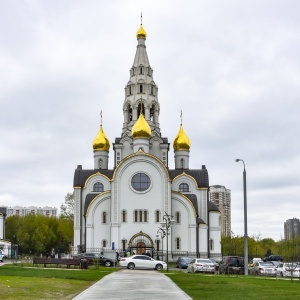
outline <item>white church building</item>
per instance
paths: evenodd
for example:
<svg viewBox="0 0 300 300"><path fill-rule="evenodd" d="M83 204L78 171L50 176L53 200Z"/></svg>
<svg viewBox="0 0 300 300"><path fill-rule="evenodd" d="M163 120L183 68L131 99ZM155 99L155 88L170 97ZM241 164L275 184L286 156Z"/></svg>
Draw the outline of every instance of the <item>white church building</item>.
<svg viewBox="0 0 300 300"><path fill-rule="evenodd" d="M149 252L156 257L166 250L168 245L168 255L170 259L182 254L197 257L214 257L219 258L221 254L221 233L220 212L217 206L209 200L209 178L207 168L203 165L197 169L191 169L189 164L190 142L180 123L179 131L172 145L174 150L175 169L169 169L169 156L170 144L167 137L162 137L159 121L160 107L158 100L158 88L153 77L153 70L150 65L146 50L146 32L141 24L137 34L137 48L133 64L130 70L130 77L125 89L125 99L123 105L123 111L124 119L121 137L116 137L112 146L114 153L114 169L108 169L110 143L102 128L102 119L99 131L93 142L94 169L83 169L80 164L75 171L74 178L75 207L74 222L74 245L78 250L100 252L104 249L116 249L121 255L129 250L131 253L140 254ZM165 229L161 224L167 214L174 222L168 230L169 235L163 236L159 228Z"/></svg>

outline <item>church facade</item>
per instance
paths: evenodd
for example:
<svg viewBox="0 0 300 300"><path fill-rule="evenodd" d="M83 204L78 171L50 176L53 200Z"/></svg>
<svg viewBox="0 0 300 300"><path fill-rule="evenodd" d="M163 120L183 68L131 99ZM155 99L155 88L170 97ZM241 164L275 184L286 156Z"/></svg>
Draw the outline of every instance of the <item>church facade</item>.
<svg viewBox="0 0 300 300"><path fill-rule="evenodd" d="M205 165L198 169L191 169L189 165L190 141L180 123L178 134L173 142L175 169L169 169L169 158L170 144L167 137L162 137L159 121L160 107L158 100L158 88L153 78L153 70L150 65L146 50L146 32L141 24L137 34L137 48L129 80L125 88L125 99L123 105L123 126L121 136L116 138L113 144L114 158L114 165L113 169L108 169L110 143L104 132L101 119L100 129L93 142L94 164L94 169L83 169L80 164L75 171L74 178L75 211L74 216L74 245L88 252L114 248L121 252L128 252L139 254L148 252L153 253L165 252L168 246L169 257L172 253L188 252L197 257L219 256L221 251L221 236L220 213L216 205L209 201L209 176ZM168 231L168 236L161 233L165 231L161 224L167 216L173 221Z"/></svg>

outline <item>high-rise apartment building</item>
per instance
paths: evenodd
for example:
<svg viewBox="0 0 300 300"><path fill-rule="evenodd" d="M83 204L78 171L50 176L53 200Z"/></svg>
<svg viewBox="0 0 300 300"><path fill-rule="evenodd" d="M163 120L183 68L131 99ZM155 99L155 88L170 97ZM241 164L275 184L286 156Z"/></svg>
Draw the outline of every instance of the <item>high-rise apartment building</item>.
<svg viewBox="0 0 300 300"><path fill-rule="evenodd" d="M296 236L300 236L300 220L296 218L292 218L294 219L289 219L284 222L284 238L287 240L291 239Z"/></svg>
<svg viewBox="0 0 300 300"><path fill-rule="evenodd" d="M30 214L41 214L50 217L56 217L57 215L57 208L53 207L37 207L33 206L25 207L19 206L16 206L12 207L7 207L7 217L15 215L24 216Z"/></svg>
<svg viewBox="0 0 300 300"><path fill-rule="evenodd" d="M221 230L223 236L231 236L231 190L227 189L223 186L219 185L213 185L215 186L210 186L209 191L210 197L210 201L214 203L219 209L221 214L220 216Z"/></svg>

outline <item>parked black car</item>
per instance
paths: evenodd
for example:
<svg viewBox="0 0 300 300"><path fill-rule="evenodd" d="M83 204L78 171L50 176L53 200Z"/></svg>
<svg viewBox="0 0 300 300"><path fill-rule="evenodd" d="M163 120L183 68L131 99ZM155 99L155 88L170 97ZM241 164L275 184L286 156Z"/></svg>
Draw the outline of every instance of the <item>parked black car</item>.
<svg viewBox="0 0 300 300"><path fill-rule="evenodd" d="M267 257L264 257L263 260L264 262L269 261L280 261L280 263L283 259L282 256L276 255L271 255Z"/></svg>
<svg viewBox="0 0 300 300"><path fill-rule="evenodd" d="M115 262L112 259L104 257L97 253L82 253L72 257L75 259L87 259L89 265L90 264L94 264L103 265L107 267L109 267L113 266Z"/></svg>
<svg viewBox="0 0 300 300"><path fill-rule="evenodd" d="M176 268L185 269L189 268L188 267L188 265L193 259L190 257L179 257L176 262L175 265Z"/></svg>
<svg viewBox="0 0 300 300"><path fill-rule="evenodd" d="M221 275L222 274L244 274L244 259L243 257L235 256L226 256L228 257L224 257L221 264L219 270Z"/></svg>

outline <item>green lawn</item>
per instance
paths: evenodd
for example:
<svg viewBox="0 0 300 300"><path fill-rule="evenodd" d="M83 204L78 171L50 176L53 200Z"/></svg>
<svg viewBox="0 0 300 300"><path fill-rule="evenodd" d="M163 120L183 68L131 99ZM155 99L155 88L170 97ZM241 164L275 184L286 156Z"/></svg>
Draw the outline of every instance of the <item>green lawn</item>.
<svg viewBox="0 0 300 300"><path fill-rule="evenodd" d="M21 267L10 265L5 265L0 268L0 299L71 299L82 291L90 286L95 282L99 280L106 275L117 270L113 268L101 268L95 269L91 267L87 270L73 269L66 270L66 269L43 268Z"/></svg>
<svg viewBox="0 0 300 300"><path fill-rule="evenodd" d="M0 268L0 299L71 299L85 289L108 274L119 269L101 267L97 269L91 266L88 270L73 269L69 270L64 269L23 267L12 265L5 265ZM262 277L261 278L248 276L249 277L230 275L218 275L190 274L179 271L170 270L170 273L162 272L167 276L171 278L176 284L195 300L202 299L217 300L238 299L260 299L273 300L300 299L300 280L293 280L295 281Z"/></svg>
<svg viewBox="0 0 300 300"><path fill-rule="evenodd" d="M206 275L198 273L194 274L190 274L181 272L170 272L167 276L171 279L194 300L202 299L208 299L212 300L216 299L220 300L237 299L255 299L266 300L273 299L271 300L300 299L300 283L299 279L293 281L273 278L262 277L226 275Z"/></svg>

